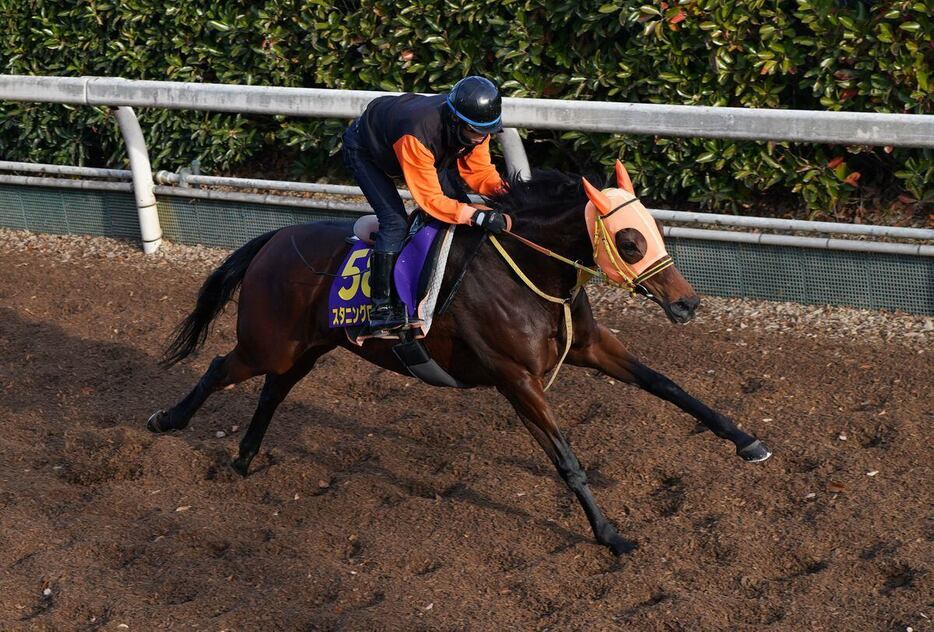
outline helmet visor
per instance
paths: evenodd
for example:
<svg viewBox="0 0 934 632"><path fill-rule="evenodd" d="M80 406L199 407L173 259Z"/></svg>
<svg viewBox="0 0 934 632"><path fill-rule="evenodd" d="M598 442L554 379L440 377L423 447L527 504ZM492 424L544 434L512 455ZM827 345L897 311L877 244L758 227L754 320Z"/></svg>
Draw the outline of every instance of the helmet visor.
<svg viewBox="0 0 934 632"><path fill-rule="evenodd" d="M501 121L501 116L493 122L483 125L468 122L468 127L475 132L480 134L487 135L501 132L503 128Z"/></svg>

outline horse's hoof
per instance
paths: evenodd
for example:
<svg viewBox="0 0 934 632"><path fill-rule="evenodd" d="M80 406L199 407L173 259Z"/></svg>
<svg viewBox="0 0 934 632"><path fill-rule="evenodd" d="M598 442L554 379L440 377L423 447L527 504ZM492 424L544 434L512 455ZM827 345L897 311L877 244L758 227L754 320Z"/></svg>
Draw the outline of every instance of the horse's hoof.
<svg viewBox="0 0 934 632"><path fill-rule="evenodd" d="M239 458L238 458L231 462L231 467L241 476L245 478L248 476L249 470L249 461L243 461Z"/></svg>
<svg viewBox="0 0 934 632"><path fill-rule="evenodd" d="M737 453L741 458L747 462L755 463L764 461L768 459L772 456L772 452L768 448L762 441L757 439L743 448L737 448Z"/></svg>
<svg viewBox="0 0 934 632"><path fill-rule="evenodd" d="M628 554L638 548L638 544L633 541L627 540L618 534L614 534L601 543L609 548L618 557Z"/></svg>
<svg viewBox="0 0 934 632"><path fill-rule="evenodd" d="M165 432L169 429L162 427L161 422L167 415L166 410L158 410L147 420L147 429L155 433L160 433Z"/></svg>

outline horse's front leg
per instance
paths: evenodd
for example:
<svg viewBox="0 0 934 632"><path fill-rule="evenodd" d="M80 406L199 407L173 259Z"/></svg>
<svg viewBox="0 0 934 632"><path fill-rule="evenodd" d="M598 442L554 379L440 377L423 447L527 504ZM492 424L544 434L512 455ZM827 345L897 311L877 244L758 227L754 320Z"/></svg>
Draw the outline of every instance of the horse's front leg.
<svg viewBox="0 0 934 632"><path fill-rule="evenodd" d="M582 506L598 542L608 547L617 555L628 554L636 545L620 536L615 526L604 517L593 496L584 471L568 442L559 430L550 407L545 398L541 380L526 373L518 372L497 388L511 403L530 432L543 448L555 466L560 476L574 493Z"/></svg>
<svg viewBox="0 0 934 632"><path fill-rule="evenodd" d="M719 437L731 441L736 447L737 454L747 462L762 462L771 456L771 452L763 442L741 430L726 416L710 408L687 393L672 380L640 363L606 327L599 325L583 346L572 349L567 361L575 365L599 369L603 373L618 380L636 385L646 391L677 406L694 417Z"/></svg>

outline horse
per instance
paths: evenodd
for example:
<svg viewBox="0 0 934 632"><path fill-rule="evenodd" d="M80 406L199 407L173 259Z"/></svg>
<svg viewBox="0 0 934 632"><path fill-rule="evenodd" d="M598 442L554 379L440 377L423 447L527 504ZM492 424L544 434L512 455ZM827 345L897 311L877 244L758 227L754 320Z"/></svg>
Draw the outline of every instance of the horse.
<svg viewBox="0 0 934 632"><path fill-rule="evenodd" d="M660 228L641 204L622 165L617 163L617 188L597 189L586 179L556 171L536 171L529 180L512 179L504 193L486 200L490 207L510 215L512 224L501 241L478 227L457 227L453 239L439 295L449 297L449 308L437 316L422 343L441 368L463 385L495 388L512 406L582 506L597 542L622 556L637 545L622 536L597 505L583 468L559 427L559 421L545 397L545 376L565 363L597 370L615 380L636 386L688 412L716 436L734 443L738 455L747 462L765 461L772 454L762 441L738 428L733 421L690 395L670 379L639 361L608 328L595 321L577 261L596 261L610 279L617 277L631 292L643 294L660 306L672 323L687 323L694 315L700 299L664 251ZM328 293L333 278L347 251L353 222L331 221L289 226L256 237L228 256L204 281L193 311L179 324L162 363L169 367L195 352L205 341L211 324L239 288L236 346L226 355L216 357L190 393L168 411L158 410L146 424L153 433L183 429L211 393L260 375L265 377L258 404L231 467L246 477L276 408L322 356L339 346L380 367L409 376L392 349L393 340L371 339L358 346L341 329L329 328ZM613 229L612 222L626 214L644 220ZM653 268L652 273L635 274L639 266Z"/></svg>

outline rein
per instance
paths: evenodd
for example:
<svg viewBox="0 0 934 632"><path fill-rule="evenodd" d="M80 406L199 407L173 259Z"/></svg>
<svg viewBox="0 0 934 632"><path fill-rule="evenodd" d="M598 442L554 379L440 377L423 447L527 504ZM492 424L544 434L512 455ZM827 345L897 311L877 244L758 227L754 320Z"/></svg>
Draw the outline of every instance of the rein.
<svg viewBox="0 0 934 632"><path fill-rule="evenodd" d="M577 269L580 274L586 274L600 279L604 282L625 289L633 296L640 293L650 298L652 294L641 285L646 280L674 263L671 257L667 255L656 262L641 274L637 274L625 263L614 244L609 238L609 232L603 221L622 208L638 199L634 198L618 206L605 216L597 216L593 241L594 250L593 257L596 262L601 247L607 252L616 271L626 282L622 283L610 278L603 271L582 265L536 243L508 230L501 232L530 248ZM518 271L512 262L513 269Z"/></svg>
<svg viewBox="0 0 934 632"><path fill-rule="evenodd" d="M597 277L604 276L599 270L593 269L571 260L531 241L519 235L508 230L504 230L503 233L513 238L527 246L539 252L573 267L584 273Z"/></svg>
<svg viewBox="0 0 934 632"><path fill-rule="evenodd" d="M634 198L619 205L605 216L595 217L595 228L593 238L593 258L596 263L601 247L606 251L616 271L626 283L621 283L608 277L602 270L587 267L506 229L501 232L526 246L540 253L577 269L578 273L577 281L568 298L562 298L549 295L536 286L506 251L495 235L490 234L489 239L504 260L524 283L530 289L538 296L552 303L562 305L565 324L566 341L564 350L555 368L544 389L546 392L553 383L572 345L573 337L573 327L571 313L571 304L585 283L592 277L601 278L604 282L626 289L632 297L639 293L650 298L655 298L641 283L674 263L670 256L666 255L653 264L641 274L636 274L621 257L613 241L609 237L610 233L603 221L638 198Z"/></svg>
<svg viewBox="0 0 934 632"><path fill-rule="evenodd" d="M579 268L578 279L569 297L565 299L549 295L536 286L520 268L503 247L495 235L490 234L489 238L491 242L509 266L532 291L540 297L550 302L562 305L566 339L565 348L550 378L544 388L546 392L553 383L571 347L573 340L573 326L571 314L571 304L578 294L580 289L594 271L552 253L548 256L553 256L559 260ZM535 247L535 250L552 252L540 247ZM519 236L507 231L503 231L514 237ZM523 238L518 238L523 242L528 241Z"/></svg>

